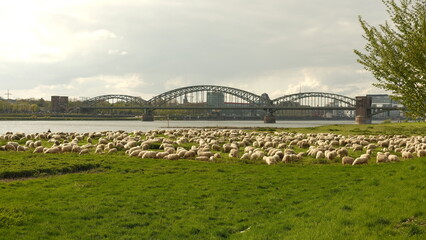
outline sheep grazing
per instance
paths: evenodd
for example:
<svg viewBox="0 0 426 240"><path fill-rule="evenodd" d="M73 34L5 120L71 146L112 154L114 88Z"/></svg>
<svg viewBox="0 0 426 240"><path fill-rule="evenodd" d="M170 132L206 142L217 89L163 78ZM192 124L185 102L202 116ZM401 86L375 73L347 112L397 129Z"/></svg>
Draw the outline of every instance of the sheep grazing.
<svg viewBox="0 0 426 240"><path fill-rule="evenodd" d="M263 160L269 165L276 164L276 161L274 157L269 156L265 156L264 158L263 156Z"/></svg>
<svg viewBox="0 0 426 240"><path fill-rule="evenodd" d="M6 151L16 151L16 147L12 144L10 143L8 143L4 146Z"/></svg>
<svg viewBox="0 0 426 240"><path fill-rule="evenodd" d="M348 151L347 149L343 147L343 148L337 150L337 153L338 157L342 158L346 156L348 156Z"/></svg>
<svg viewBox="0 0 426 240"><path fill-rule="evenodd" d="M362 151L363 150L363 146L358 144L354 144L352 147L353 151Z"/></svg>
<svg viewBox="0 0 426 240"><path fill-rule="evenodd" d="M259 151L255 151L250 157L250 160L258 160L263 159L264 155L264 152L257 150Z"/></svg>
<svg viewBox="0 0 426 240"><path fill-rule="evenodd" d="M28 148L29 147L18 145L16 149L16 151L26 151Z"/></svg>
<svg viewBox="0 0 426 240"><path fill-rule="evenodd" d="M56 154L60 153L60 148L58 147L51 147L53 148L48 148L44 150L44 153L47 154Z"/></svg>
<svg viewBox="0 0 426 240"><path fill-rule="evenodd" d="M324 153L325 157L329 160L332 160L336 158L337 157L337 153L334 151L330 151L329 150L325 151L325 155Z"/></svg>
<svg viewBox="0 0 426 240"><path fill-rule="evenodd" d="M80 153L82 149L81 148L80 146L76 145L75 144L72 148L71 152Z"/></svg>
<svg viewBox="0 0 426 240"><path fill-rule="evenodd" d="M426 150L418 150L417 152L417 156L420 157L426 157Z"/></svg>
<svg viewBox="0 0 426 240"><path fill-rule="evenodd" d="M130 150L128 155L131 157L138 157L140 153L142 150L138 149L135 150L130 152Z"/></svg>
<svg viewBox="0 0 426 240"><path fill-rule="evenodd" d="M115 153L118 151L116 148L112 148L108 150L108 154Z"/></svg>
<svg viewBox="0 0 426 240"><path fill-rule="evenodd" d="M96 154L102 154L103 153L103 149L101 148L96 148L95 151Z"/></svg>
<svg viewBox="0 0 426 240"><path fill-rule="evenodd" d="M402 154L402 159L409 159L414 158L414 156L411 152L407 151L403 151Z"/></svg>
<svg viewBox="0 0 426 240"><path fill-rule="evenodd" d="M82 149L79 153L79 155L89 154L89 149L85 148L86 149Z"/></svg>
<svg viewBox="0 0 426 240"><path fill-rule="evenodd" d="M344 156L342 159L342 163L343 165L347 164L352 165L355 159L351 157L347 156Z"/></svg>
<svg viewBox="0 0 426 240"><path fill-rule="evenodd" d="M232 158L238 158L238 150L236 149L231 149L229 153L229 157Z"/></svg>
<svg viewBox="0 0 426 240"><path fill-rule="evenodd" d="M298 155L294 154L285 154L282 159L282 162L286 163L290 163L295 161L299 159Z"/></svg>
<svg viewBox="0 0 426 240"><path fill-rule="evenodd" d="M223 147L223 152L225 153L229 153L230 152L232 148L230 144L224 144Z"/></svg>
<svg viewBox="0 0 426 240"><path fill-rule="evenodd" d="M390 154L385 154L381 152L378 152L376 156L376 163L384 163L389 161L388 156Z"/></svg>
<svg viewBox="0 0 426 240"><path fill-rule="evenodd" d="M161 159L167 159L166 157L170 154L167 152L157 152L156 157L156 158ZM178 154L177 155L178 155L178 158L182 157ZM170 159L173 160L175 159Z"/></svg>
<svg viewBox="0 0 426 240"><path fill-rule="evenodd" d="M65 152L63 153L67 152L71 152L73 147L73 145L69 144L61 146L61 152Z"/></svg>
<svg viewBox="0 0 426 240"><path fill-rule="evenodd" d="M178 160L179 159L179 155L172 153L174 154L170 154L165 157L169 160Z"/></svg>
<svg viewBox="0 0 426 240"><path fill-rule="evenodd" d="M146 151L142 156L142 158L146 159L147 158L156 158L157 152L153 151Z"/></svg>
<svg viewBox="0 0 426 240"><path fill-rule="evenodd" d="M315 158L317 159L321 159L325 157L325 156L323 151L318 151L316 154Z"/></svg>
<svg viewBox="0 0 426 240"><path fill-rule="evenodd" d="M389 155L388 158L390 162L399 162L400 160L398 156L396 155Z"/></svg>
<svg viewBox="0 0 426 240"><path fill-rule="evenodd" d="M34 153L43 153L44 147L43 146L39 146L35 148L33 152Z"/></svg>
<svg viewBox="0 0 426 240"><path fill-rule="evenodd" d="M184 154L184 158L188 159L189 158L194 158L196 156L196 152L192 150L188 150L190 151L186 151Z"/></svg>
<svg viewBox="0 0 426 240"><path fill-rule="evenodd" d="M210 157L204 156L198 156L194 159L200 161L209 161L210 159Z"/></svg>
<svg viewBox="0 0 426 240"><path fill-rule="evenodd" d="M203 156L210 157L214 155L215 154L209 151L201 151L196 155L201 156ZM231 153L230 154L231 156Z"/></svg>
<svg viewBox="0 0 426 240"><path fill-rule="evenodd" d="M356 158L352 164L353 165L355 165L368 164L368 160L370 160L366 157L358 157L360 158Z"/></svg>
<svg viewBox="0 0 426 240"><path fill-rule="evenodd" d="M250 154L248 153L244 153L241 157L240 159L242 160L246 159L244 160L249 160L250 158Z"/></svg>

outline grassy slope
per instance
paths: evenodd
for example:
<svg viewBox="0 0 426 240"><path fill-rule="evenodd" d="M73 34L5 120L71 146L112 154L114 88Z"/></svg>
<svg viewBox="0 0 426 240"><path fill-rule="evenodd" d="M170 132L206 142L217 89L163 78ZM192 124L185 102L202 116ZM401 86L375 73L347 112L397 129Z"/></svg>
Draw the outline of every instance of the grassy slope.
<svg viewBox="0 0 426 240"><path fill-rule="evenodd" d="M317 127L309 128L294 128L286 130L291 132L312 133L312 132L319 133L325 133L323 132L331 133L335 133L345 135L422 135L426 135L426 123L422 122L417 122L415 123L388 123L368 125L329 125Z"/></svg>
<svg viewBox="0 0 426 240"><path fill-rule="evenodd" d="M143 160L119 155L99 156L55 155L56 161L62 163L71 158L79 163L92 162L100 163L102 167L88 172L46 177L21 181L0 181L0 239L190 239L408 239L426 239L426 158L379 165L372 164L365 166L342 166L338 164L279 165L271 166L256 164L232 163L212 163L191 161ZM28 153L0 153L0 157L18 163L27 157ZM339 126L328 126L328 128L339 128ZM42 156L34 159L43 160Z"/></svg>
<svg viewBox="0 0 426 240"><path fill-rule="evenodd" d="M356 167L333 165L284 165L268 166L264 165L211 163L187 161L144 160L115 156L106 163L112 169L93 173L71 174L30 180L0 183L0 235L6 239L47 238L62 238L87 239L91 238L130 239L218 239L222 238L241 239L342 239L387 238L404 239L410 235L415 239L424 239L426 218L426 158L397 163Z"/></svg>

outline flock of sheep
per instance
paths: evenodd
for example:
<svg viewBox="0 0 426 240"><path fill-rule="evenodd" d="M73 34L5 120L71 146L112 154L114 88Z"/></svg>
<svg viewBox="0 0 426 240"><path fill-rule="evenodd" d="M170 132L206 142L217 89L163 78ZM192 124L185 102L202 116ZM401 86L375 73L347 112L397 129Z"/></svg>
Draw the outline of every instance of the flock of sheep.
<svg viewBox="0 0 426 240"><path fill-rule="evenodd" d="M248 160L262 160L269 165L281 162L286 163L299 162L308 156L312 159L329 161L352 165L367 164L375 159L376 163L392 162L410 158L426 156L426 136L346 136L328 133L309 134L282 132L273 133L225 129L171 129L169 130L154 130L146 132L136 131L129 133L122 131L108 131L89 133L48 133L26 134L9 132L0 136L0 141L8 142L0 147L0 151L30 151L34 153L55 154L72 152L82 154L110 154L123 152L129 156L143 158L156 158L173 160L184 159L193 159L203 161L210 161L227 156L231 158L238 158Z"/></svg>

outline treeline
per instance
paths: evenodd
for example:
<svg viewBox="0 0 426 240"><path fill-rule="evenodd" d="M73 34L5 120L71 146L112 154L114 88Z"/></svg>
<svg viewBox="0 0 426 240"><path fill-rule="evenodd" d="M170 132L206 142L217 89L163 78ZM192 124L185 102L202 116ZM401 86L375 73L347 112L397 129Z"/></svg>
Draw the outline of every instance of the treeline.
<svg viewBox="0 0 426 240"><path fill-rule="evenodd" d="M40 99L30 99L8 100L0 100L0 113L35 113L47 111L50 109L50 101L46 101L42 98Z"/></svg>

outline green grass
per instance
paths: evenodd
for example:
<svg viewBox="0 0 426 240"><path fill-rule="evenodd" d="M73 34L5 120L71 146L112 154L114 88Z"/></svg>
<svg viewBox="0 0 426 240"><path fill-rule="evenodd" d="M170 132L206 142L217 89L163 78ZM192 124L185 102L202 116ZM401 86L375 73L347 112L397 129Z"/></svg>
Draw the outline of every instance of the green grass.
<svg viewBox="0 0 426 240"><path fill-rule="evenodd" d="M334 164L322 165L280 165L248 164L240 162L213 163L184 160L175 161L142 159L116 155L108 156L103 155L95 157L101 164L100 171L50 176L29 180L0 182L0 238L5 239L408 239L424 239L426 235L426 159L418 159L396 163L355 167ZM69 158L65 155L54 155L61 161ZM26 153L14 153L18 156L26 157ZM81 161L94 156L81 156Z"/></svg>
<svg viewBox="0 0 426 240"><path fill-rule="evenodd" d="M0 154L0 179L9 179L31 177L35 177L47 175L51 175L84 171L100 167L101 159L92 157L81 157L77 154L56 155L33 154L29 152L23 153L18 153L15 152L11 153L4 153Z"/></svg>
<svg viewBox="0 0 426 240"><path fill-rule="evenodd" d="M415 123L386 123L367 125L348 124L348 125L343 124L341 125L329 125L316 127L283 129L285 131L297 133L332 133L346 135L426 135L426 122L417 122ZM276 129L279 131L281 129Z"/></svg>

